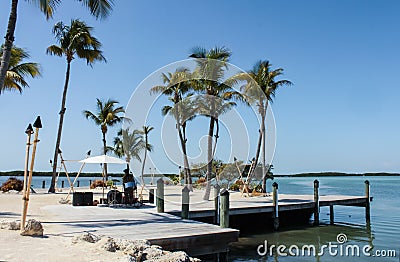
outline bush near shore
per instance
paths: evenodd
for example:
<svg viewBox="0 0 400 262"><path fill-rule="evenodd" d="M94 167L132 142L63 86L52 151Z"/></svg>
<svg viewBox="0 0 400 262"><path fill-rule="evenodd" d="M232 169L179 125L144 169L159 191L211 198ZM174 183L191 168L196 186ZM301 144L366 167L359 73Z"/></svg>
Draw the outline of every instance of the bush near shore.
<svg viewBox="0 0 400 262"><path fill-rule="evenodd" d="M6 192L10 191L11 190L15 190L19 192L23 190L23 181L18 179L14 177L11 177L5 182L1 185L1 191Z"/></svg>

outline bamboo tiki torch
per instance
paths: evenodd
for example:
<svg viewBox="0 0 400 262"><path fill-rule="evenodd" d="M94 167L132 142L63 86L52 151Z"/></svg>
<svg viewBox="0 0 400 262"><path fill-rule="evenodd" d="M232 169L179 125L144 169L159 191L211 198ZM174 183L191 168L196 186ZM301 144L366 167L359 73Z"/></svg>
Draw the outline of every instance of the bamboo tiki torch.
<svg viewBox="0 0 400 262"><path fill-rule="evenodd" d="M35 126L35 135L33 143L32 155L30 165L29 176L27 185L27 189L25 193L24 206L23 208L22 221L26 221L26 218L29 200L30 190L32 179L34 164L36 152L37 143L39 142L38 138L39 130L42 126L40 116L38 116L33 125L34 128ZM23 231L25 226L25 224L23 224L21 228L21 231Z"/></svg>
<svg viewBox="0 0 400 262"><path fill-rule="evenodd" d="M31 124L29 124L25 132L27 134L26 153L24 171L24 182L23 187L22 200L25 201L26 190L27 182L27 177L29 161L29 154L31 143L31 136L33 133L33 129ZM25 224L25 220L23 214L22 216L23 212L21 215L21 227L20 225L21 233L23 229ZM24 208L24 204L23 202L23 206Z"/></svg>

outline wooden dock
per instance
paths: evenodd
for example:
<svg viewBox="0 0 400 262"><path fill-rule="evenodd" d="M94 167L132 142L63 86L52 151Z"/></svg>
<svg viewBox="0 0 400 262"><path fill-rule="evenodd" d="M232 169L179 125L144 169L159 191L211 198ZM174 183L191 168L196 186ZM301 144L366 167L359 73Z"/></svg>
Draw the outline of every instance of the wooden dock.
<svg viewBox="0 0 400 262"><path fill-rule="evenodd" d="M53 234L74 235L81 233L88 232L101 235L105 235L117 238L135 240L147 240L152 244L159 245L168 250L183 250L193 256L226 252L230 243L238 240L239 231L235 229L225 228L221 228L218 226L191 220L183 220L176 216L169 214L155 212L154 206L138 208L120 208L98 207L94 206L90 207L75 207L68 205L54 205L43 208L52 215L51 219L41 222L47 227L54 225L52 231Z"/></svg>
<svg viewBox="0 0 400 262"><path fill-rule="evenodd" d="M229 209L222 212L228 216L223 218L224 227L230 226L231 228L223 228L217 225L221 209L216 209L215 197L219 197L217 193L211 194L210 200L206 201L202 199L204 190L195 188L192 193L180 186L162 186L163 194L157 194L163 196L163 201L154 201L163 204L162 209L153 204L147 204L139 209L133 208L85 207L74 207L70 205L53 205L42 207L46 212L50 214L49 218L42 221L49 228L53 234L74 235L85 232L90 232L122 239L141 240L145 239L168 250L183 250L192 256L211 254L224 253L228 251L230 243L238 241L240 224L241 222L255 229L259 225L268 225L276 230L285 223L292 224L299 221L304 224L309 224L311 215L314 214L314 225L318 225L319 219L319 207L329 206L331 223L334 223L334 206L340 205L347 206L358 206L366 208L366 219L369 220L369 184L366 183L366 196L319 195L318 188L318 183L315 184L314 195L277 194L277 190L273 189L276 195L247 197L241 196L240 192L226 191L223 196L229 195ZM188 197L182 197L182 191L189 195L189 210L188 219L181 219L183 205L182 200ZM145 192L156 191L156 186L146 187ZM96 199L101 197L100 191L93 190ZM86 188L80 188L79 191L91 191ZM145 200L149 197L145 195Z"/></svg>

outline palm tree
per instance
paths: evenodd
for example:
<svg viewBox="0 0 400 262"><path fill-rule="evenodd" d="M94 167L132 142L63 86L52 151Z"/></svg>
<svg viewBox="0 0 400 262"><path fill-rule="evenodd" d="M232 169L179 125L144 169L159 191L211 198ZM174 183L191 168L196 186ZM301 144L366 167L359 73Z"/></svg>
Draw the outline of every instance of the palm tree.
<svg viewBox="0 0 400 262"><path fill-rule="evenodd" d="M83 111L84 116L88 119L92 120L96 125L100 126L102 134L103 148L103 153L106 154L107 152L106 134L108 130L108 127L114 126L116 124L120 123L127 118L119 115L125 112L122 106L116 107L115 105L119 103L114 100L103 101L97 98L96 110L95 114L87 110ZM105 177L107 181L107 164L104 164Z"/></svg>
<svg viewBox="0 0 400 262"><path fill-rule="evenodd" d="M148 136L149 134L154 128L150 126L143 126L141 131L140 132L142 135L144 139L144 155L142 164L141 177L142 188L143 190L144 182L144 173L145 165L147 157L147 152L151 152L153 148L153 147L150 143L149 145Z"/></svg>
<svg viewBox="0 0 400 262"><path fill-rule="evenodd" d="M141 134L140 130L135 130L132 132L129 131L129 129L120 129L117 133L117 137L114 138L114 146L112 150L117 157L121 158L124 156L126 157L127 167L129 170L129 164L132 158L134 158L141 162L140 153L144 148L144 141Z"/></svg>
<svg viewBox="0 0 400 262"><path fill-rule="evenodd" d="M207 146L207 171L206 176L207 184L205 193L203 199L208 201L209 199L211 188L210 181L212 177L213 155L213 151L212 138L214 134L214 128L218 118L218 104L223 104L216 101L219 100L229 100L236 96L240 96L238 93L233 91L230 86L223 82L224 74L231 54L230 50L224 47L219 48L217 47L209 50L202 48L197 48L193 49L193 54L188 57L196 58L197 66L193 74L195 79L194 84L195 89L202 93L208 102L208 112L210 113L205 115L210 118Z"/></svg>
<svg viewBox="0 0 400 262"><path fill-rule="evenodd" d="M272 66L269 61L265 60L266 61L258 61L253 68L247 73L240 73L233 77L234 79L247 82L242 88L242 90L251 103L255 104L258 108L258 113L260 114L261 120L257 149L255 159L255 163L258 163L260 148L262 152L262 188L265 193L266 191L266 182L267 178L266 163L266 150L265 145L266 141L265 124L267 110L269 103L272 103L278 88L282 86L289 86L293 83L288 80L276 80L277 77L283 74L284 69L280 68L276 69L272 69ZM257 165L254 165L254 169L250 171L250 175L254 172Z"/></svg>
<svg viewBox="0 0 400 262"><path fill-rule="evenodd" d="M58 151L60 146L64 115L66 110L65 106L70 74L71 61L76 58L85 59L88 65L92 66L93 63L97 61L106 61L100 49L102 44L91 34L93 28L88 26L85 22L78 20L72 20L70 25L65 25L61 22L58 22L53 29L53 33L59 45L52 45L47 48L47 54L59 56L65 56L67 63L67 68L62 98L59 123L56 143L53 162L53 171L51 185L48 192L55 193L54 187L55 185L56 172L58 156Z"/></svg>
<svg viewBox="0 0 400 262"><path fill-rule="evenodd" d="M12 0L10 13L4 45L2 47L3 53L2 51L0 66L0 90L2 90L5 84L5 80L10 61L11 55L11 51L13 44L14 40L14 36L17 18L18 0ZM97 18L105 18L111 13L113 4L113 0L76 0L83 4L90 12L94 16ZM52 17L53 13L57 7L61 2L61 0L32 0L28 2L36 4L45 15L48 19Z"/></svg>
<svg viewBox="0 0 400 262"><path fill-rule="evenodd" d="M189 79L191 75L189 69L185 68L179 68L173 73L162 74L163 81L165 85L163 86L155 86L149 91L152 93L160 93L169 97L169 100L173 102L173 107L169 106L163 106L162 111L163 116L170 114L176 119L176 129L177 129L183 155L184 169L184 176L185 184L191 185L192 181L189 163L187 153L187 146L186 129L187 121L194 119L196 109L191 102L190 98L191 94L187 94L191 91L191 87Z"/></svg>
<svg viewBox="0 0 400 262"><path fill-rule="evenodd" d="M0 89L0 93L6 90L16 90L22 93L22 89L29 86L25 78L29 76L33 78L37 77L41 75L40 68L39 64L30 62L26 63L22 63L24 59L30 58L29 53L25 50L14 46L11 50L11 55L10 59L9 68L7 69L5 81L3 89ZM0 50L0 57L2 54L2 50Z"/></svg>

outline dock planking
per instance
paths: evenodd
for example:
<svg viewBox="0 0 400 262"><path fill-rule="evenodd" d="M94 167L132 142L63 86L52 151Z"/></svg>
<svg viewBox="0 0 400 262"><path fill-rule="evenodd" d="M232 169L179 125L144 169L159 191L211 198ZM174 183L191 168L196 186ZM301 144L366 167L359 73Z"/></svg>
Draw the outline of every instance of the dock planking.
<svg viewBox="0 0 400 262"><path fill-rule="evenodd" d="M105 235L117 238L135 240L147 240L152 244L159 245L168 250L184 250L193 256L200 255L226 252L229 244L238 240L239 231L234 229L227 228L223 229L218 226L191 220L183 220L176 216L165 213L157 213L153 206L146 207L139 209L96 207L75 207L67 205L44 206L45 211L51 214L51 219L42 222L45 226L57 225L50 230L55 234L74 235L81 233L88 232L100 235Z"/></svg>

